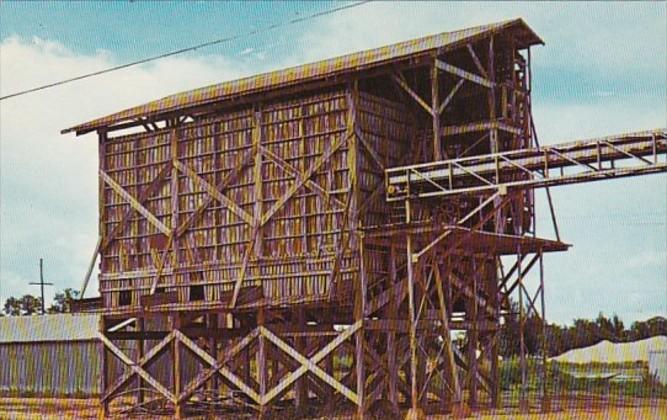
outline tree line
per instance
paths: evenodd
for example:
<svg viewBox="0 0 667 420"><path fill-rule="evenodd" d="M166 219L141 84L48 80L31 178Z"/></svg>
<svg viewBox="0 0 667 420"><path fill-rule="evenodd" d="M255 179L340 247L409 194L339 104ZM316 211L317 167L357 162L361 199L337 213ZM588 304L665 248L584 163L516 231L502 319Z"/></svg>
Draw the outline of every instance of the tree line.
<svg viewBox="0 0 667 420"><path fill-rule="evenodd" d="M645 321L635 321L627 329L622 321L615 313L610 319L601 312L595 320L579 318L573 320L573 324L569 326L562 326L548 322L543 330L543 321L536 314L532 313L525 318L524 339L527 353L531 355L541 354L542 333L546 333L546 339L547 353L549 357L561 354L571 349L590 346L595 344L602 340L608 340L614 342L627 342L639 340L659 335L667 335L667 319L660 317L655 317ZM511 301L511 313L505 317L505 323L501 326L499 338L500 354L504 357L510 357L520 353L518 303ZM5 301L3 309L4 313L0 312L0 316L19 316L39 314L41 310L41 298L28 294L18 298L10 297ZM51 305L46 310L47 314L71 312L71 303L80 293L68 287L55 295Z"/></svg>
<svg viewBox="0 0 667 420"><path fill-rule="evenodd" d="M647 320L633 322L627 329L622 320L615 314L610 318L600 312L597 318L593 320L580 318L574 319L572 325L564 326L551 323L547 323L544 329L542 319L533 313L525 319L524 338L527 353L531 355L541 354L542 336L546 333L546 350L549 357L556 356L572 349L591 346L603 340L614 342L630 342L644 339L660 335L667 335L667 319L657 316ZM520 331L518 314L506 316L506 321L501 327L499 339L500 343L500 352L503 357L510 357L520 353L520 342L519 337ZM513 304L513 313L518 312L518 305Z"/></svg>
<svg viewBox="0 0 667 420"><path fill-rule="evenodd" d="M21 316L41 314L42 301L40 297L36 297L30 294L26 294L18 298L12 296L7 299L4 304L3 309L0 313L0 316ZM52 314L57 313L66 313L71 311L71 302L78 296L79 292L70 288L63 289L63 291L56 293L50 306L46 307L46 313Z"/></svg>

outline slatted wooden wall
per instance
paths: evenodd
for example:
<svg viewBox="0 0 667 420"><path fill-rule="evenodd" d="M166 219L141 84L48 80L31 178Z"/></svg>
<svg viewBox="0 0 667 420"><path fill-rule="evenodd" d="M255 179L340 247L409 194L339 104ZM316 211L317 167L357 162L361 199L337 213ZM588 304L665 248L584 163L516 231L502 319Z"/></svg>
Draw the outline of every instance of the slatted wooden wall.
<svg viewBox="0 0 667 420"><path fill-rule="evenodd" d="M377 188L382 185L382 167L397 164L407 147L408 124L403 106L369 94L352 95L344 89L263 104L145 133L118 136L104 141L101 167L108 177L156 218L153 223L137 211L132 211L129 221L102 251L100 287L105 307L139 304L141 296L148 294L162 260L165 264L158 286L159 291L177 291L179 303L200 299L211 302L225 300L232 292L236 280L245 267L243 286L257 286L266 300L275 304L323 299L328 296L333 270L338 273L337 290L341 291L355 279L359 265L357 250L353 249L341 256L343 226L352 224L349 191L358 190L361 224L365 226L386 223L388 213ZM103 236L111 235L130 208L128 200L107 182L102 182L101 225ZM350 187L350 158L355 159L358 172L356 189ZM349 141L353 121L364 141ZM211 198L210 187L218 189L228 202ZM195 298L192 286L202 286ZM359 150L349 155L350 143ZM175 231L171 252L169 235Z"/></svg>

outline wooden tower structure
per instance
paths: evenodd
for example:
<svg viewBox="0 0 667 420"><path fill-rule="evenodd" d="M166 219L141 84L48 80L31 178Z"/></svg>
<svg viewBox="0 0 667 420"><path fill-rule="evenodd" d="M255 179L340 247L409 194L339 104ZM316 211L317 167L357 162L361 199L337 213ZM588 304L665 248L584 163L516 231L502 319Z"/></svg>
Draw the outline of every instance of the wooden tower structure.
<svg viewBox="0 0 667 420"><path fill-rule="evenodd" d="M544 318L543 283L529 297L523 281L532 266L542 271L543 253L567 250L567 243L536 237L533 188L667 170L665 130L538 148L531 113L530 48L543 42L521 19L517 19L423 38L177 94L64 130L80 134L96 132L99 139L99 239L83 286L84 291L99 258L99 298L81 299L78 309L102 313L100 329L107 365L115 357L126 370L103 369L102 413L114 412L112 401L132 401L136 408L160 402L180 418L203 406L215 408L224 389L261 416L293 404L298 411L331 413L343 406L363 417L381 409L396 416L404 408L412 416L424 411L462 412L479 404L499 404L498 335L501 319L510 312L509 295L519 294L521 321L530 310ZM453 329L466 332L463 349L450 340ZM515 257L513 267L503 271L501 257Z"/></svg>

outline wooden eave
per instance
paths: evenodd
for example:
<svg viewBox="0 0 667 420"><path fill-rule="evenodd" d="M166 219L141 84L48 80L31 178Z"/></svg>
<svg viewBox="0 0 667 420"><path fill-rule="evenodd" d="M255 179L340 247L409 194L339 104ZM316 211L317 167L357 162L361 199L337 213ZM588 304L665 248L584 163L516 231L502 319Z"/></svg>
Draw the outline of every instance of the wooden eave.
<svg viewBox="0 0 667 420"><path fill-rule="evenodd" d="M80 135L103 128L119 128L141 124L140 119L154 120L158 117L183 114L188 110L192 110L225 101L237 101L241 98L278 90L297 85L304 90L316 82L334 83L353 74L396 65L416 65L434 53L438 55L501 32L512 34L519 48L544 43L524 21L519 18L456 31L437 34L311 63L243 78L172 95L62 130L62 134L73 132Z"/></svg>

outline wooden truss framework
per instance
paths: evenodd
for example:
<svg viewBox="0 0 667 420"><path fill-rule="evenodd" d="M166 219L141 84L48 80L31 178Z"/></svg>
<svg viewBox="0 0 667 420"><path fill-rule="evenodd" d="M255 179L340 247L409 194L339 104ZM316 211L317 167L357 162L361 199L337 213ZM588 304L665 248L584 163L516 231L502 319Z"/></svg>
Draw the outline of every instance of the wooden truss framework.
<svg viewBox="0 0 667 420"><path fill-rule="evenodd" d="M137 406L145 403L146 386L180 418L187 416L188 405L219 394L222 387L243 395L244 402L262 416L291 399L299 411L318 404L326 415L339 406L353 410L362 418L387 402L390 417L406 407L412 419L423 411L462 414L483 404L500 405L498 354L501 318L515 315L519 319L523 407L527 406L527 370L523 329L529 312L545 319L543 254L568 248L560 241L551 203L556 242L535 237L533 188L667 170L660 158L667 150L664 130L565 146L538 147L530 105L530 49L524 59L512 36L493 35L464 44L455 54L433 54L408 65L398 65L368 73L368 80L382 78L380 91L393 86L401 110L377 124L373 133L363 115L364 89L373 90L361 77L324 82L317 88L344 91L344 120L321 149L306 158L305 140L299 148L300 161L270 148L261 128L267 105L261 98L252 103L251 146L235 156L233 168L213 179L179 150L179 129L220 112L218 108L168 117L162 126L155 119L135 121L149 132L169 136L168 157L142 186L130 191L100 159L101 198L108 188L127 205L111 230L102 229L82 290L82 297L97 259L126 231L137 214L167 239L151 250L152 268L118 276L119 280L149 277L149 292L132 308L106 307L100 330L104 356L102 412L108 416L111 403L125 393L135 393ZM315 297L290 295L276 301L256 292L262 275L253 274L253 265L261 265L268 229L300 194L306 190L318 199L317 212L331 215L331 224L320 222L316 258L327 260L328 265L315 274L304 261L298 273L273 275L289 283L293 277L324 274L326 290ZM193 272L178 269L178 262L209 267L191 233L213 205L224 207L247 230L229 289L216 301L185 302L161 290L181 286L172 280L180 273L195 279ZM205 195L187 215L179 213L179 177ZM410 127L402 149L393 155L386 128L392 117ZM289 180L276 198L267 199L265 165L273 165ZM149 203L168 185L171 189L171 212L166 219L150 209ZM343 150L347 173L344 187L334 188L332 163ZM244 176L252 190L251 205L231 193ZM160 363L172 374L169 385L151 373L151 366ZM333 252L322 251L322 231L335 230ZM532 268L539 267L538 284L531 290L525 279ZM461 118L456 111L461 107L480 109L483 115ZM628 158L641 167L606 166L602 164ZM465 345L457 347L450 338L456 330L465 331ZM113 378L110 354L127 369ZM542 371L542 402L548 406L547 377ZM168 319L168 326L147 327L153 318ZM135 354L123 350L122 340L136 343ZM197 367L189 377L185 374L189 356ZM517 259L506 273L502 264L512 255ZM518 314L511 313L510 297L518 299ZM379 107L394 107L386 98L376 98ZM108 140L106 129L99 129L101 145ZM296 136L306 137L303 120ZM542 342L542 357L546 359L546 345ZM308 213L304 199L302 216Z"/></svg>
<svg viewBox="0 0 667 420"><path fill-rule="evenodd" d="M161 249L154 251L150 295L155 294L175 255L175 246L214 201L223 205L252 230L228 301L195 307L190 316L172 315L169 331L112 331L102 328L102 339L108 352L130 368L110 385L104 378L103 408L106 412L111 401L137 376L139 383L150 386L182 417L185 405L196 392L218 380L246 395L261 413L293 390L297 405L306 403L309 391L331 405L349 400L362 417L378 400L388 400L395 413L406 402L414 410L435 404L441 410L463 410L463 388L469 389L469 405L476 406L478 386L498 402L497 354L498 321L510 293L521 286L523 272L511 283L512 271L503 279L510 285L495 295L484 294L479 285L495 278L499 252L491 251L492 269L488 267L489 256L464 257L467 245L478 240L486 222L510 215L512 204L523 197L499 192L483 199L472 211L452 221L451 227L430 232L426 243L408 230L398 240L355 228L386 189L381 177L363 201L358 190L357 158L362 154L381 174L390 167L386 155L381 154L366 136L357 120L358 81L348 83L346 130L308 167L299 168L262 145L260 128L261 106L255 107L252 148L237 157L235 168L216 184L209 181L179 157L177 128L188 120L181 117L168 122L171 157L135 197L100 166L100 179L129 205L118 224L108 233L103 232L95 254L103 252L124 230L132 215L137 212L168 239ZM301 188L307 188L332 209L343 212L341 237L330 277L329 301L340 297L338 280L343 254L355 251L360 254L359 280L354 286L352 312L340 319L349 326L342 333L326 328L310 332L303 324L303 312L296 311L297 330L285 333L286 324L265 324L265 316L275 316L270 309L259 309L248 327L203 331L187 323L211 310L232 314L231 322L238 324L245 315L235 314L252 255L258 250L262 229ZM429 115L433 147L430 151L421 144L392 165L409 163L422 155L438 160L448 153L441 140L453 136L481 131L485 134L467 149L487 141L493 151L498 148L499 131L529 138L524 118L496 119L496 90L517 99L520 88L495 82L494 37L475 45L464 46L475 71L467 71L436 55L425 62L430 78L430 98L424 99L400 69L389 75L399 92ZM208 195L186 219L174 214L169 227L147 208L146 201L171 181L173 189L180 173ZM466 85L488 91L489 120L460 126L443 126L442 119ZM180 348L188 349L204 367L187 384L175 373L171 389L160 383L144 368L166 353L170 353L173 372L181 372ZM349 186L343 199L311 178L342 147L348 148ZM271 162L294 179L291 184L271 206L262 205L262 162ZM250 212L225 193L227 189L248 170L252 170L255 186L255 205ZM363 256L379 244L390 251L388 275L370 284ZM465 355L448 340L451 329L464 329L474 340ZM136 339L142 342L136 361L120 350L113 340ZM333 351L349 355L355 362L349 371L335 373ZM138 326L153 311L149 305L134 315ZM411 202L405 201L405 226L413 224ZM467 301L463 316L455 314L454 302ZM189 259L197 261L196 246L186 242ZM489 373L478 368L482 358L493 361ZM162 340L146 350L143 341L152 336ZM255 379L250 374L249 353L255 353ZM474 274L476 263L484 266L485 280ZM454 79L441 97L445 74ZM475 51L485 47L487 57L482 61ZM477 340L483 345L483 351L476 355ZM161 130L158 126L146 125L147 130ZM541 254L542 250L532 246L529 250ZM216 332L232 338L215 337Z"/></svg>

